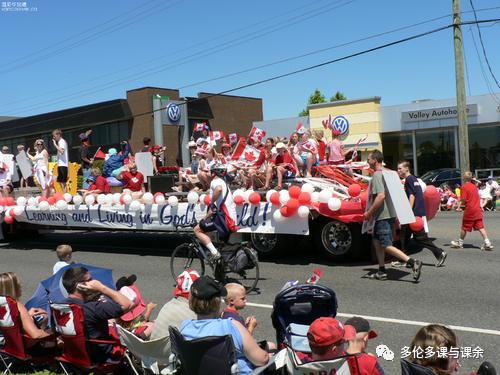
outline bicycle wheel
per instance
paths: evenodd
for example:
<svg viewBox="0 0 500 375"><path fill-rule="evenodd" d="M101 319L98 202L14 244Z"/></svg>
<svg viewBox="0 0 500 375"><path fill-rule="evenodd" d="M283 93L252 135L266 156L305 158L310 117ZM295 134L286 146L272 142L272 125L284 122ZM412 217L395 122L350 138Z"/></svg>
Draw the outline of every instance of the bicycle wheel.
<svg viewBox="0 0 500 375"><path fill-rule="evenodd" d="M190 243L191 244L183 244L177 247L172 254L170 260L170 268L173 279L177 282L177 277L183 272L187 270L193 270L197 271L200 276L203 276L205 272L205 267L204 260L201 255L196 248L194 244Z"/></svg>
<svg viewBox="0 0 500 375"><path fill-rule="evenodd" d="M252 252L249 248L245 247L244 246L244 250L248 258L248 266L243 270L239 272L235 272L228 270L224 273L224 278L225 283L237 283L242 285L245 289L247 293L255 289L259 279L259 265L257 257Z"/></svg>

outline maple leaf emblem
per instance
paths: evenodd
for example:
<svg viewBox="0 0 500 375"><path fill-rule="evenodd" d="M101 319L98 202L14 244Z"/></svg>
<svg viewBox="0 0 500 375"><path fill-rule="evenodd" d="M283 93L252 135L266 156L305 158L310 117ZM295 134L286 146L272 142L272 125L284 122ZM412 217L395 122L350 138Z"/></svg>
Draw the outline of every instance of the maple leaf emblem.
<svg viewBox="0 0 500 375"><path fill-rule="evenodd" d="M67 323L70 319L70 313L61 313L59 310L55 310L55 314L56 318L57 321L60 326L65 327Z"/></svg>
<svg viewBox="0 0 500 375"><path fill-rule="evenodd" d="M7 308L4 306L0 306L0 320L3 320L7 312Z"/></svg>
<svg viewBox="0 0 500 375"><path fill-rule="evenodd" d="M249 161L250 162L254 161L255 159L256 161L256 156L254 155L254 151L250 151L252 152L246 152L244 155L245 160Z"/></svg>

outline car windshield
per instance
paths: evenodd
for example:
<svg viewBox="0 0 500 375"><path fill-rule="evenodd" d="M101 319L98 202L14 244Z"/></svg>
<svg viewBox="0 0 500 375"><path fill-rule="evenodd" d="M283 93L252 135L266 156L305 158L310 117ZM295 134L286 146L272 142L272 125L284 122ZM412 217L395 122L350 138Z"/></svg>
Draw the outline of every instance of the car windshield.
<svg viewBox="0 0 500 375"><path fill-rule="evenodd" d="M420 178L423 180L430 180L434 178L440 171L432 170L427 172Z"/></svg>

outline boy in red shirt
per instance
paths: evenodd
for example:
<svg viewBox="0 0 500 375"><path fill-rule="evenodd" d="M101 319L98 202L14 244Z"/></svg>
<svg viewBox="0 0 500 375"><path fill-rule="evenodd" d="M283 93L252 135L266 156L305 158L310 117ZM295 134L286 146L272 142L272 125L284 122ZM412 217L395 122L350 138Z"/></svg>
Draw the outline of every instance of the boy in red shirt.
<svg viewBox="0 0 500 375"><path fill-rule="evenodd" d="M473 228L475 230L479 230L484 240L484 244L481 249L484 250L489 250L493 249L493 246L489 240L486 230L484 229L483 218L483 214L480 205L480 199L477 187L472 182L472 173L469 171L464 174L463 178L464 184L461 188L461 193L460 200L465 202L465 208L463 218L462 227L459 240L457 241L451 241L452 246L456 248L463 248L463 242L467 231L471 232Z"/></svg>
<svg viewBox="0 0 500 375"><path fill-rule="evenodd" d="M266 182L265 186L258 190L265 190L270 188L270 181L272 176L275 172L278 180L278 185L274 188L277 190L282 190L282 182L283 178L287 179L295 177L297 170L295 161L291 155L286 151L286 147L283 142L279 142L276 146L278 153L275 161L275 165L270 166L267 171Z"/></svg>

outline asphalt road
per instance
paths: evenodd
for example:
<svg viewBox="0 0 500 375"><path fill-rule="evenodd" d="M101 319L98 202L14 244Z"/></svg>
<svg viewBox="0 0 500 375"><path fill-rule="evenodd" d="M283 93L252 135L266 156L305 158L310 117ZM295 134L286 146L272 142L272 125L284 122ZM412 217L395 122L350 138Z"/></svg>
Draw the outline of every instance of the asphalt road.
<svg viewBox="0 0 500 375"><path fill-rule="evenodd" d="M478 231L467 235L464 249L452 249L448 243L459 235L462 214L455 212L440 212L430 223L430 237L436 238L435 243L449 253L443 268L434 267L435 259L430 251L413 247L414 256L424 262L421 279L414 284L410 270L389 268L389 281L369 280L366 275L377 270L377 266L365 261L346 264L333 264L321 256L308 241L296 241L282 260L260 260L261 279L257 291L248 295L248 304L241 314L246 317L251 314L257 317L259 322L255 335L259 339L275 340L275 331L269 319L274 298L287 281L298 280L304 283L316 268L324 272L319 283L329 287L336 292L338 300L338 319L343 322L352 315L365 316L379 336L370 341L369 350L375 352L378 345L385 344L396 354L393 361L378 358L387 374L399 374L402 348L410 345L413 337L420 327L428 323L448 324L458 333L461 348L482 349L483 358L461 358L462 368L459 373L466 374L475 371L483 360L489 360L500 370L499 274L500 264L500 212L485 212L485 227L492 242L497 247L492 251L481 251L482 239ZM53 232L40 237L19 239L1 244L0 272L15 271L20 277L23 287L22 302L26 302L35 291L40 281L50 277L57 258L54 250L59 244L66 243L73 247L75 261L95 266L112 268L115 280L124 275L137 274L137 284L147 302L154 301L160 306L151 314L154 319L161 306L173 296L174 284L167 265L173 249L184 241L180 236L161 234L87 231L89 232Z"/></svg>

